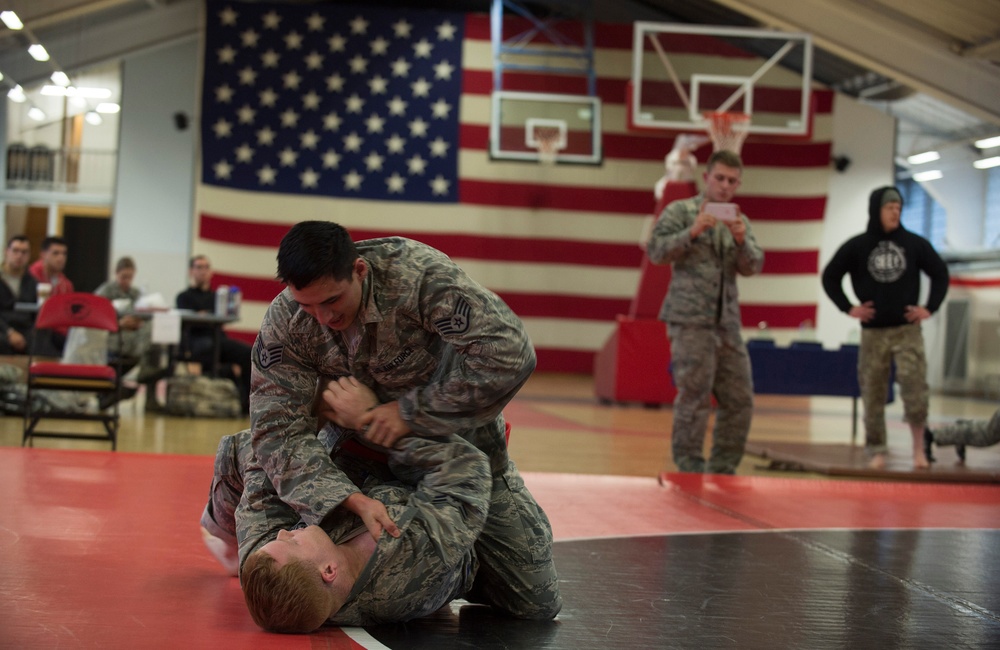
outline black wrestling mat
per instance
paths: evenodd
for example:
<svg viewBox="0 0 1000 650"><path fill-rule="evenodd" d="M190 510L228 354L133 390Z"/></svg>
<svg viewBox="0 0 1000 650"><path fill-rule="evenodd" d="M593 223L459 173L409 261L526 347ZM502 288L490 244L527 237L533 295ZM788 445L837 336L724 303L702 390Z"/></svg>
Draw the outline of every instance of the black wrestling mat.
<svg viewBox="0 0 1000 650"><path fill-rule="evenodd" d="M721 533L575 541L555 543L565 605L556 622L517 621L495 616L485 608L457 603L433 616L405 624L367 628L369 634L390 649L556 649L579 650L615 648L867 648L1000 649L1000 530L854 530L844 531Z"/></svg>

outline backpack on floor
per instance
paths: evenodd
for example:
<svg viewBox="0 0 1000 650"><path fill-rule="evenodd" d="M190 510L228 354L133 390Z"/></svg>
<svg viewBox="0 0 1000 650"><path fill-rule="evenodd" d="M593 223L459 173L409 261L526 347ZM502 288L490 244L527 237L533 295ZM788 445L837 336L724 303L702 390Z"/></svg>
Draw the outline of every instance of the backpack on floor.
<svg viewBox="0 0 1000 650"><path fill-rule="evenodd" d="M196 417L236 418L243 416L238 390L234 382L228 379L186 375L167 378L166 405L166 412L172 415Z"/></svg>

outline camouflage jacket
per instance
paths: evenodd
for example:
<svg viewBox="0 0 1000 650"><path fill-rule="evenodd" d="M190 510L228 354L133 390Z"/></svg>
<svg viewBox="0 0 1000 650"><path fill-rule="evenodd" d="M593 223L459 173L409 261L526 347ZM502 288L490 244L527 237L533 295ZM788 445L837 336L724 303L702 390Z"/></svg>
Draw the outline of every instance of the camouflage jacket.
<svg viewBox="0 0 1000 650"><path fill-rule="evenodd" d="M389 455L389 466L402 482L366 484L363 491L370 497L382 502L402 533L398 539L383 533L342 608L327 622L339 625L370 625L405 621L430 614L452 600L463 596L471 588L479 565L473 547L485 523L490 504L491 477L485 455L457 436L446 438L405 437ZM240 455L249 462L243 471L244 491L235 518L241 565L249 555L277 537L278 531L305 523L292 508L282 502L269 479L250 453ZM343 543L358 534L369 534L357 516L347 513L321 523L335 543Z"/></svg>
<svg viewBox="0 0 1000 650"><path fill-rule="evenodd" d="M475 282L442 252L403 237L358 241L357 249L371 270L364 282L359 324L364 328L354 357L349 357L341 333L320 324L296 304L287 289L274 299L264 318L253 352L251 419L254 452L282 498L309 523L318 523L357 488L335 467L317 436L313 405L319 383L350 374L374 390L381 402L398 400L402 416L416 436L461 435L489 456L494 473L502 472L507 462L502 410L534 370L535 353L521 321L499 297Z"/></svg>
<svg viewBox="0 0 1000 650"><path fill-rule="evenodd" d="M668 205L656 223L647 247L647 255L654 264L673 264L669 289L659 314L660 321L694 325L716 325L738 329L741 325L736 274L749 276L760 272L765 254L756 241L746 215L739 215L746 225L746 237L742 246L737 245L727 227L721 223L691 239L690 232L704 197L700 194L693 198L675 201Z"/></svg>

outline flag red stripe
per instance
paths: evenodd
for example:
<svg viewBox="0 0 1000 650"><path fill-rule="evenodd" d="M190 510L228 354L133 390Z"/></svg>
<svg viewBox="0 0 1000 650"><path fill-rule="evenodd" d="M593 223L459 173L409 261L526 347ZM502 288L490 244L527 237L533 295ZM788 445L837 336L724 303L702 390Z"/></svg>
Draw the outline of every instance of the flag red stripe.
<svg viewBox="0 0 1000 650"><path fill-rule="evenodd" d="M765 256L762 274L768 275L787 274L818 274L818 266L819 252L815 250L792 251L782 250L769 250L765 248Z"/></svg>
<svg viewBox="0 0 1000 650"><path fill-rule="evenodd" d="M975 287L1000 287L1000 278L973 278L952 276L949 281L950 286Z"/></svg>

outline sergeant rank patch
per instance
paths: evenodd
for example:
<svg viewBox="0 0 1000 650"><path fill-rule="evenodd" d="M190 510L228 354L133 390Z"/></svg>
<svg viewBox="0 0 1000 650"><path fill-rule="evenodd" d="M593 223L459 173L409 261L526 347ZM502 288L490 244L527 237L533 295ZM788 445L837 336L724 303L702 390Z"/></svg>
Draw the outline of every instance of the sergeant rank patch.
<svg viewBox="0 0 1000 650"><path fill-rule="evenodd" d="M434 322L434 326L442 336L461 334L465 332L469 329L470 323L471 307L463 297L456 303L455 310L451 316L447 318L440 319Z"/></svg>
<svg viewBox="0 0 1000 650"><path fill-rule="evenodd" d="M266 369L282 361L284 345L278 343L267 346L263 346L258 343L257 347L258 361L261 368Z"/></svg>

